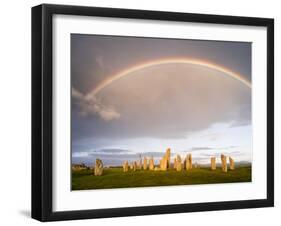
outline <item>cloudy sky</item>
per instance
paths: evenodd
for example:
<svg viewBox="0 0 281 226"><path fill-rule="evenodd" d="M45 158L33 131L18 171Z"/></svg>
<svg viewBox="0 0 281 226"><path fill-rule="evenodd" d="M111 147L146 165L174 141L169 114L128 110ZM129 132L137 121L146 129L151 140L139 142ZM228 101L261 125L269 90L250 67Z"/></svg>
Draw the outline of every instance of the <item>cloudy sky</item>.
<svg viewBox="0 0 281 226"><path fill-rule="evenodd" d="M219 157L221 153L232 156L236 161L251 161L252 157L251 94L251 89L243 83L223 72L198 65L173 63L152 66L131 72L111 83L95 93L95 89L105 81L122 71L144 62L151 62L163 59L178 58L187 58L210 62L222 66L239 74L251 83L251 43L183 40L104 36L72 34L71 39L72 114L72 163L84 162L91 166L96 158L101 158L106 165L121 165L124 160L134 161L141 154L148 157L153 156L157 161L163 154L166 148L171 147L172 156L178 154L184 156L188 153L192 153L194 161L201 163L208 163L211 156Z"/></svg>

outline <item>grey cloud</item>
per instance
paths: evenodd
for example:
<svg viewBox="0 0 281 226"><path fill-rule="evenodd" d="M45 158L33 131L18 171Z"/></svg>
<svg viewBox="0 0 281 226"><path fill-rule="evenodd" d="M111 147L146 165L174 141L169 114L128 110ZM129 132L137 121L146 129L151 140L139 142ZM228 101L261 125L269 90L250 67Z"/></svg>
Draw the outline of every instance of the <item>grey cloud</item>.
<svg viewBox="0 0 281 226"><path fill-rule="evenodd" d="M119 149L115 148L117 149L102 149L91 152L93 153L97 153L112 154L120 154L129 153L132 151L123 149Z"/></svg>
<svg viewBox="0 0 281 226"><path fill-rule="evenodd" d="M219 150L217 149L222 150L220 149L225 150L235 148L238 146L227 146L225 147L219 147L221 148L213 147L192 147L191 150L192 151L209 150Z"/></svg>
<svg viewBox="0 0 281 226"><path fill-rule="evenodd" d="M210 153L201 153L202 156L210 157L214 156L216 157L220 157L222 153L223 154L233 156L241 155L242 153L239 151L229 151L225 152L221 151L223 152L218 152L212 153L208 154Z"/></svg>
<svg viewBox="0 0 281 226"><path fill-rule="evenodd" d="M93 164L93 163L97 158L102 159L103 162L107 165L120 165L126 160L130 162L134 161L139 160L140 156L143 158L145 157L149 158L152 157L157 161L166 153L162 152L154 152L136 153L129 151L131 150L119 149L101 149L103 150L98 150L86 152L76 152L72 154L72 158L75 163L78 163L83 162L88 164L86 165Z"/></svg>
<svg viewBox="0 0 281 226"><path fill-rule="evenodd" d="M84 117L93 115L97 115L102 119L107 122L116 119L120 118L120 114L111 106L104 105L100 100L94 97L88 98L81 93L81 92L74 88L72 88L72 97L79 102L76 103L79 105L79 111L80 115Z"/></svg>
<svg viewBox="0 0 281 226"><path fill-rule="evenodd" d="M190 132L200 131L209 127L215 123L239 123L252 120L249 113L245 113L245 109L251 109L251 91L240 83L220 73L196 67L173 65L168 65L159 67L146 69L111 84L99 93L99 96L81 103L82 110L88 117L84 120L74 115L73 121L81 128L80 135L86 136L90 134L97 137L128 138L140 137L183 138ZM184 73L189 73L187 77ZM88 128L91 125L96 125Z"/></svg>
<svg viewBox="0 0 281 226"><path fill-rule="evenodd" d="M251 122L251 90L225 75L209 69L188 65L165 65L150 68L136 72L132 75L123 78L111 84L100 92L97 96L91 99L86 99L85 96L99 84L117 72L137 63L156 59L172 57L190 57L216 63L243 74L246 79L251 80L251 44L243 42L227 42L156 39L85 35L73 34L71 38L71 76L72 86L76 88L72 92L72 137L74 141L85 138L127 139L144 137L155 138L169 138L174 139L185 138L190 133L203 130L218 122L228 122L234 125L240 125Z"/></svg>

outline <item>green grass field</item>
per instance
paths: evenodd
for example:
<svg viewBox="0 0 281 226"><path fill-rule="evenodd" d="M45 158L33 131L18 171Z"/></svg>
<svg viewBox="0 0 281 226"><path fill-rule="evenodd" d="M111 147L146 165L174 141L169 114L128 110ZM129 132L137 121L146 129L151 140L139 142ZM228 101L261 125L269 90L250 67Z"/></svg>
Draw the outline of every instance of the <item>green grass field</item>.
<svg viewBox="0 0 281 226"><path fill-rule="evenodd" d="M99 189L121 188L134 187L160 186L175 185L207 184L218 183L248 182L251 182L251 166L242 166L237 168L233 171L229 171L225 173L219 168L213 172L208 168L201 168L178 172L174 170L162 171L155 171L143 170L124 172L123 173L122 168L105 168L102 176L94 176L93 171L91 170L72 171L72 190Z"/></svg>

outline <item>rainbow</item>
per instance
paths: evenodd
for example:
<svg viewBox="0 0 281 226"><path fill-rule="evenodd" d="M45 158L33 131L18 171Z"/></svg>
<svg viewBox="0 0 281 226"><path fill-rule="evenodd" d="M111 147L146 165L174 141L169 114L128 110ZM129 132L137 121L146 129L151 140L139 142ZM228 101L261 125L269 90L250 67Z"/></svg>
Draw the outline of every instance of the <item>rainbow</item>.
<svg viewBox="0 0 281 226"><path fill-rule="evenodd" d="M142 63L136 65L130 66L127 68L111 76L98 85L95 89L90 92L86 97L91 98L91 97L96 95L97 94L103 89L112 83L130 74L139 70L150 67L159 65L172 64L187 64L196 65L212 69L223 73L237 80L248 87L249 88L251 88L251 82L246 79L240 74L220 65L209 62L196 59L184 58L167 58L165 59L160 59Z"/></svg>

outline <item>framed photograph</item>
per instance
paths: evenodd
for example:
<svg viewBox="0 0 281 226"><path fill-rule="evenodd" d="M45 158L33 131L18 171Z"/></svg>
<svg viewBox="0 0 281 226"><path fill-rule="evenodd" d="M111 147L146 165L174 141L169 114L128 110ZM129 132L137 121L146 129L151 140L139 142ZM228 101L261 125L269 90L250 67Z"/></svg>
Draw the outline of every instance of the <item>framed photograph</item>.
<svg viewBox="0 0 281 226"><path fill-rule="evenodd" d="M43 4L32 8L32 217L41 221L112 217L246 208L269 207L274 204L274 19L152 11Z"/></svg>

